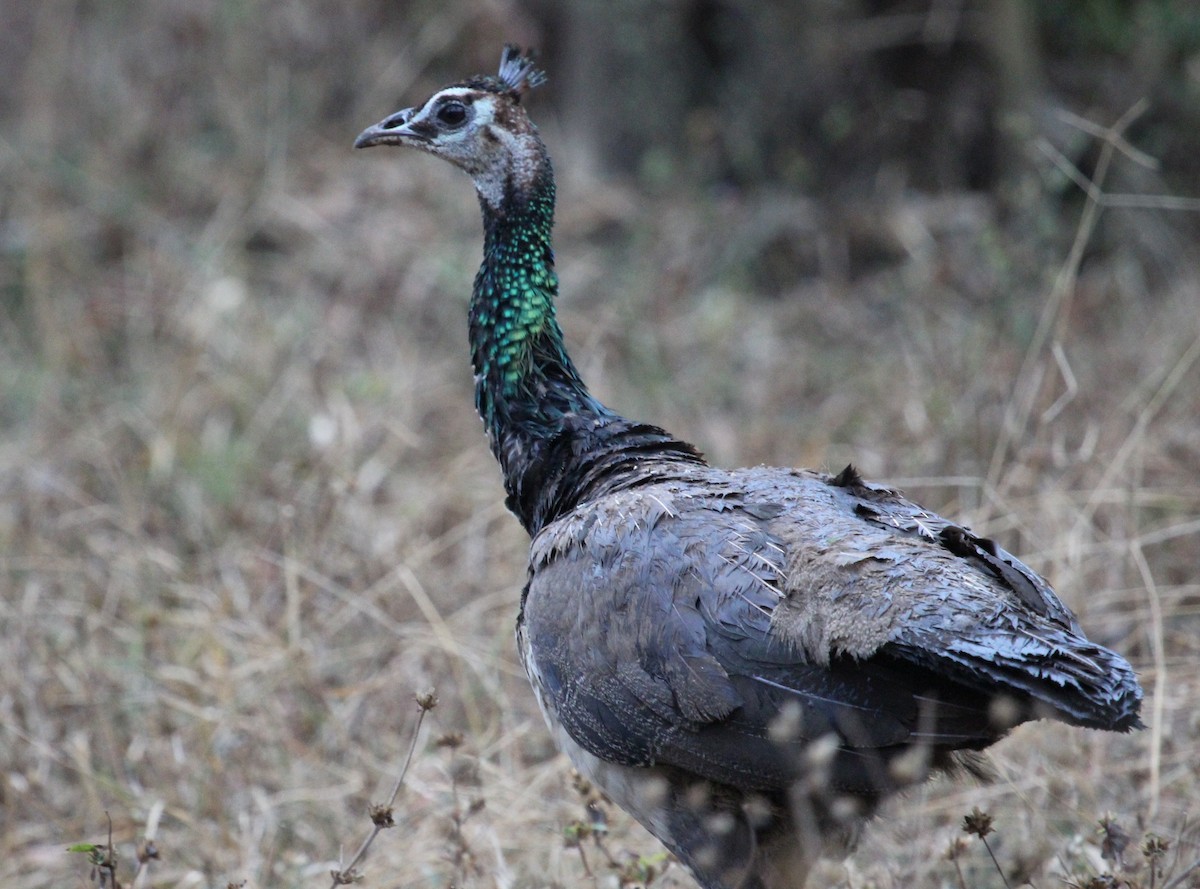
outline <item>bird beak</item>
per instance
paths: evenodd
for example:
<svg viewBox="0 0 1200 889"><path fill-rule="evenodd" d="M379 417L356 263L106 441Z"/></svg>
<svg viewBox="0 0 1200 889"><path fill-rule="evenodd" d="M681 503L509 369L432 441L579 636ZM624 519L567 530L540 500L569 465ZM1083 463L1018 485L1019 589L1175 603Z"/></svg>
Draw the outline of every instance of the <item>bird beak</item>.
<svg viewBox="0 0 1200 889"><path fill-rule="evenodd" d="M355 139L354 148L363 148L386 144L397 145L410 144L410 140L425 141L427 137L408 126L415 108L407 108L392 115L380 122L367 128Z"/></svg>

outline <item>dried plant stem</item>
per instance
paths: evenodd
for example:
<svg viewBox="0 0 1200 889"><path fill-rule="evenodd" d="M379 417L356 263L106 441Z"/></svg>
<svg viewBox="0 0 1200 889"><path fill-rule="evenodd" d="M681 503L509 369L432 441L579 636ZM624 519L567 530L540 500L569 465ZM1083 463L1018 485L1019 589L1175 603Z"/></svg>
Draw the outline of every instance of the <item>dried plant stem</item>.
<svg viewBox="0 0 1200 889"><path fill-rule="evenodd" d="M357 866L362 862L375 839L383 829L393 826L392 809L411 763L418 743L420 732L425 716L436 704L436 696L431 693L416 696L419 710L418 717L403 764L385 804L371 807L372 829L348 864L331 873L332 880L331 889L356 882L358 877Z"/></svg>
<svg viewBox="0 0 1200 889"><path fill-rule="evenodd" d="M453 876L450 882L454 886L462 886L466 880L466 860L468 851L463 829L465 819L464 810L459 792L457 770L451 764L450 785L452 806L449 842L450 857L453 868Z"/></svg>
<svg viewBox="0 0 1200 889"><path fill-rule="evenodd" d="M1186 881L1190 878L1198 871L1200 871L1200 860L1196 860L1170 881L1164 885L1163 889L1181 889Z"/></svg>
<svg viewBox="0 0 1200 889"><path fill-rule="evenodd" d="M961 865L957 857L953 857L952 860L957 876L960 889L968 889L965 877L962 871Z"/></svg>
<svg viewBox="0 0 1200 889"><path fill-rule="evenodd" d="M576 843L576 848L578 852L584 872L594 885L598 886L598 878L593 872L590 866L583 846L583 841Z"/></svg>
<svg viewBox="0 0 1200 889"><path fill-rule="evenodd" d="M1012 888L999 863L985 836L981 836L980 838L996 868L1006 889L1012 889Z"/></svg>
<svg viewBox="0 0 1200 889"><path fill-rule="evenodd" d="M137 851L137 858L138 862L132 883L132 889L143 889L148 884L150 867L151 862L157 860L159 855L156 843L156 836L161 817L165 809L165 802L160 799L154 803L148 814L146 828L143 840Z"/></svg>
<svg viewBox="0 0 1200 889"><path fill-rule="evenodd" d="M111 814L106 809L105 814L108 827L108 837L103 856L95 865L94 872L101 889L111 886L115 888L119 886L116 875L117 855L113 845L112 832L113 831Z"/></svg>

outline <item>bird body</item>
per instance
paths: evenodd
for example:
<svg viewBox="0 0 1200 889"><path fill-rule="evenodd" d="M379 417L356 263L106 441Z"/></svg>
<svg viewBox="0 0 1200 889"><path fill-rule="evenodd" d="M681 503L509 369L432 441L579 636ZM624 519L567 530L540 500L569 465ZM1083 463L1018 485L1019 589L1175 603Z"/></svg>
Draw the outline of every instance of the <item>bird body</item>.
<svg viewBox="0 0 1200 889"><path fill-rule="evenodd" d="M506 46L499 75L462 81L364 131L355 145L402 144L445 158L473 176L484 217L484 260L475 281L469 324L477 407L502 470L510 508L532 536L530 560L517 628L520 655L554 739L578 768L668 846L708 889L781 889L801 885L816 854L848 843L882 798L939 768L976 767L975 755L1024 720L1047 717L1090 728L1125 731L1138 727L1141 689L1127 661L1089 640L1046 581L996 544L846 470L837 475L768 467L728 470L708 466L696 449L656 426L624 419L591 396L566 352L553 308L558 286L551 247L555 182L547 153L519 99L543 78L527 57Z"/></svg>

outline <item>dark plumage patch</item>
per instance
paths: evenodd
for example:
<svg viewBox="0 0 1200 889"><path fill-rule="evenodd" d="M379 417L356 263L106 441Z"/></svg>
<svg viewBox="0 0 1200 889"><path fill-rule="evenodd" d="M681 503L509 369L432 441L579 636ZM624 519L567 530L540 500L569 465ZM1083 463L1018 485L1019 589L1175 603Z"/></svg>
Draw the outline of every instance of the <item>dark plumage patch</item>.
<svg viewBox="0 0 1200 889"><path fill-rule="evenodd" d="M963 528L953 525L948 525L939 533L939 538L946 549L955 555L962 557L969 557L976 554L976 549L971 540L971 536ZM991 544L991 551L994 555L994 544Z"/></svg>
<svg viewBox="0 0 1200 889"><path fill-rule="evenodd" d="M870 520L874 520L878 519L879 515L878 511L864 503L859 502L854 504L854 514L859 517Z"/></svg>
<svg viewBox="0 0 1200 889"><path fill-rule="evenodd" d="M1029 575L1022 565L997 546L994 541L976 536L966 529L955 525L946 525L938 535L938 539L945 548L956 556L978 560L991 573L1008 586L1021 602L1043 618L1052 616L1045 597L1039 587Z"/></svg>
<svg viewBox="0 0 1200 889"><path fill-rule="evenodd" d="M835 477L829 483L837 487L852 488L862 487L864 484L861 476L853 464L849 464Z"/></svg>

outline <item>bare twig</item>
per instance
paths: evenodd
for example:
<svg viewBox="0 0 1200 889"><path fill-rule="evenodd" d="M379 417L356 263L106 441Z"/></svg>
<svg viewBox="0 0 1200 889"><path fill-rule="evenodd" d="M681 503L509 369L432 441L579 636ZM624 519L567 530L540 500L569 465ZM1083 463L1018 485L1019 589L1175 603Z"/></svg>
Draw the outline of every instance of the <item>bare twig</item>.
<svg viewBox="0 0 1200 889"><path fill-rule="evenodd" d="M1134 162L1149 169L1156 170L1161 166L1156 158L1134 147L1124 139L1122 132L1116 132L1117 127L1106 128L1062 108L1057 116L1066 123L1101 140L1110 141L1116 149ZM1131 122L1148 110L1148 100L1143 97L1125 114Z"/></svg>
<svg viewBox="0 0 1200 889"><path fill-rule="evenodd" d="M1149 108L1147 100L1138 100L1111 126L1105 127L1069 114L1067 122L1104 141L1091 179L1045 140L1037 145L1087 197L1072 246L1057 275L1016 379L986 476L989 486L996 488L1010 447L1026 429L1044 378L1043 359L1048 343L1068 390L1043 415L1043 421L1053 420L1070 399L1072 383L1061 346L1061 330L1086 246L1091 239L1102 211L1108 207L1200 210L1200 199L1169 196L1139 196L1135 194L1109 194L1104 192L1104 183L1116 151L1142 166L1157 166L1154 160L1128 143L1123 133Z"/></svg>
<svg viewBox="0 0 1200 889"><path fill-rule="evenodd" d="M1078 384L1063 347L1060 341L1056 340L1051 345L1052 354L1066 388L1056 401L1044 411L1041 418L1043 423L1049 423L1074 399L1078 391Z"/></svg>
<svg viewBox="0 0 1200 889"><path fill-rule="evenodd" d="M1035 145L1051 162L1092 200L1106 208L1175 210L1188 211L1200 211L1200 198L1155 194L1144 195L1140 194L1106 193L1092 180L1087 177L1073 162L1047 140L1037 139Z"/></svg>
<svg viewBox="0 0 1200 889"><path fill-rule="evenodd" d="M1110 127L1103 128L1104 140L1093 176L1089 179L1081 175L1071 177L1084 191L1088 199L1080 219L1070 251L1058 273L1018 373L1013 395L1006 407L1002 425L986 477L990 487L999 488L999 478L1012 443L1019 439L1028 425L1042 382L1041 364L1045 350L1054 330L1060 326L1076 282L1085 247L1092 237L1104 204L1103 184L1107 176L1117 144L1122 141L1124 132L1148 107L1146 100L1139 100Z"/></svg>
<svg viewBox="0 0 1200 889"><path fill-rule="evenodd" d="M1142 443L1150 425L1171 396L1188 376L1192 368L1200 359L1200 339L1193 341L1180 357L1168 368L1165 364L1163 378L1140 411L1131 430L1106 468L1099 481L1093 487L1087 503L1076 520L1076 527L1091 523L1103 497L1102 492L1113 484L1113 480L1126 470L1128 461Z"/></svg>

